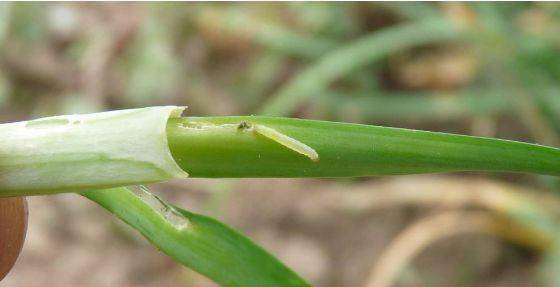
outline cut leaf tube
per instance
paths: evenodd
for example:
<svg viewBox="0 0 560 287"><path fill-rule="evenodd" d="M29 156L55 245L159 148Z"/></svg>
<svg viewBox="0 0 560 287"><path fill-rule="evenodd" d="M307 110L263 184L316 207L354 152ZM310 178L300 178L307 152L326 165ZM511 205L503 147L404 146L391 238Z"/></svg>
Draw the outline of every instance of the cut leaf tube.
<svg viewBox="0 0 560 287"><path fill-rule="evenodd" d="M239 117L192 117L171 119L168 124L168 139L173 157L181 167L193 177L223 177L228 178L251 177L350 177L468 171L522 172L551 175L560 175L560 150L556 148L514 141L405 129L355 124L286 118L251 116ZM316 151L320 160L311 162L309 158L258 134L241 132L236 127L241 123L265 126L306 145Z"/></svg>

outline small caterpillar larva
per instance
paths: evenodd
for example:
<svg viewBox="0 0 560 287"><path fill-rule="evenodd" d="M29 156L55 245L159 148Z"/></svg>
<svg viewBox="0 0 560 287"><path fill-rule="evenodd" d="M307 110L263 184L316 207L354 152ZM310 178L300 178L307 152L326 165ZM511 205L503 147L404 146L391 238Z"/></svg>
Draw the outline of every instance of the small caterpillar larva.
<svg viewBox="0 0 560 287"><path fill-rule="evenodd" d="M268 138L296 152L306 156L315 162L319 161L319 155L314 149L307 145L295 139L266 126L262 125L255 124L253 125L246 122L242 122L238 125L238 129L252 130L259 134Z"/></svg>

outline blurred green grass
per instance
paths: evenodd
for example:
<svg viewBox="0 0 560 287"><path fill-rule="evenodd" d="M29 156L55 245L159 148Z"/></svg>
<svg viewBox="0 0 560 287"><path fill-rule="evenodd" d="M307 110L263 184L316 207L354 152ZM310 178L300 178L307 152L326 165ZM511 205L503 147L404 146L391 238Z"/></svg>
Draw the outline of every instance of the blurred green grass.
<svg viewBox="0 0 560 287"><path fill-rule="evenodd" d="M63 113L74 113L162 104L189 105L188 115L267 114L387 125L465 133L556 145L560 143L560 4L539 2L503 3L382 3L200 3L187 4L155 3L132 4L38 3L0 3L0 120L7 121ZM552 178L524 177L521 183L558 191L560 183ZM555 250L544 269L556 268L560 260Z"/></svg>
<svg viewBox="0 0 560 287"><path fill-rule="evenodd" d="M559 88L557 80L560 75L558 51L560 40L553 29L559 25L558 5L539 3L472 4L456 3L382 3L328 3L247 3L225 4L210 3L176 4L99 5L19 3L7 3L0 5L0 53L2 110L15 105L28 115L41 115L89 108L72 106L84 101L93 110L162 104L191 105L190 113L211 115L267 113L337 120L346 119L336 107L356 106L355 121L373 123L380 120L397 125L412 118L419 126L440 122L481 117L495 121L517 112L520 116L507 119L528 134L511 135L545 143L551 142L559 130L558 101L554 95ZM431 118L427 112L458 103L459 109L466 100L472 112L456 111L436 113Z"/></svg>

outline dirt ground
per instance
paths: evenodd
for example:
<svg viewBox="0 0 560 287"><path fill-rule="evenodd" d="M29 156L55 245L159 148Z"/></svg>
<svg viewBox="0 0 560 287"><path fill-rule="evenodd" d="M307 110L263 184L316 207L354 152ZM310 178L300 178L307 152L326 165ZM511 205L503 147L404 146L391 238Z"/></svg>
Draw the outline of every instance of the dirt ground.
<svg viewBox="0 0 560 287"><path fill-rule="evenodd" d="M164 198L195 211L215 216L244 232L317 286L364 286L376 263L392 240L409 225L415 221L442 212L445 207L390 203L377 202L374 195L411 190L431 193L445 187L469 193L465 179L449 176L406 176L406 177L374 179L357 182L305 180L192 180L157 185L152 189ZM77 195L65 194L54 196L28 197L30 213L28 237L20 259L11 273L0 285L1 286L217 286L209 280L175 263L150 245L133 230L113 218L98 206ZM401 268L407 275L400 278L401 286L530 286L532 269L539 258L539 253L528 248L505 242L494 236L472 233L434 242L416 258ZM470 189L485 188L486 180L475 180L470 183Z"/></svg>

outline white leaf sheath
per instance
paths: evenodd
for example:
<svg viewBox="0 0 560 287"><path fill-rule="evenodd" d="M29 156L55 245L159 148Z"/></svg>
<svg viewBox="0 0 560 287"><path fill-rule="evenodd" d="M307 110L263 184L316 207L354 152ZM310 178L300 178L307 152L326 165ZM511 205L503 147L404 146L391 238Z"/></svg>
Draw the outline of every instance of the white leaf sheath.
<svg viewBox="0 0 560 287"><path fill-rule="evenodd" d="M172 156L167 143L166 127L169 117L179 117L185 107L162 106L78 115L57 116L28 121L4 124L0 124L0 197L17 195L23 192L27 194L40 194L81 191L93 188L110 187L153 182L188 176L177 164Z"/></svg>

